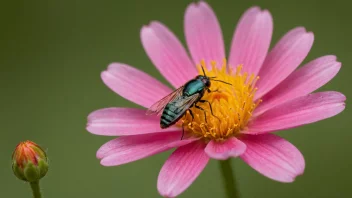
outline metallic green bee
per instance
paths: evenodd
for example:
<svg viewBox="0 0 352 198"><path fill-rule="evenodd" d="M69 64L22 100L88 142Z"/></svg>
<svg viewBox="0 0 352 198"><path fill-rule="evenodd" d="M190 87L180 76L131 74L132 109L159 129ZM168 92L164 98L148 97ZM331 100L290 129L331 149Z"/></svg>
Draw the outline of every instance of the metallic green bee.
<svg viewBox="0 0 352 198"><path fill-rule="evenodd" d="M147 115L156 114L161 114L160 127L163 129L168 127L174 124L181 119L184 114L188 111L194 120L194 116L190 108L194 106L204 112L205 120L206 122L206 115L205 110L201 107L197 105L198 102L203 103L208 103L210 108L211 114L216 117L213 113L212 107L210 102L206 100L202 100L205 91L212 92L216 92L210 90L211 80L220 82L231 85L232 84L219 80L213 80L217 77L207 77L202 66L203 74L205 75L199 75L171 93L154 104L147 110Z"/></svg>

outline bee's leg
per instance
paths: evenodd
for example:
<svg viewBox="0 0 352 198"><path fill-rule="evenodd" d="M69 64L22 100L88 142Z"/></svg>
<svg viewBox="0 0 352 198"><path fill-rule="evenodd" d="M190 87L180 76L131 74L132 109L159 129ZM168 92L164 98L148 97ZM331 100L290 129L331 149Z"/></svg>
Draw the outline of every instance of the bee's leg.
<svg viewBox="0 0 352 198"><path fill-rule="evenodd" d="M191 125L192 125L194 118L193 112L189 109L188 110L188 111L190 114L192 118ZM182 134L181 141L183 139L184 135L184 122L182 125Z"/></svg>
<svg viewBox="0 0 352 198"><path fill-rule="evenodd" d="M210 102L206 100L199 100L198 102L204 103L208 103L210 108L211 114L215 117L216 117L213 113L212 107Z"/></svg>
<svg viewBox="0 0 352 198"><path fill-rule="evenodd" d="M220 92L219 89L217 89L213 91L208 88L207 91L208 93L215 92Z"/></svg>
<svg viewBox="0 0 352 198"><path fill-rule="evenodd" d="M206 100L199 100L199 102L204 103L208 103L209 105L212 116L213 116L220 120L218 117L213 114L213 112L212 107L210 102Z"/></svg>
<svg viewBox="0 0 352 198"><path fill-rule="evenodd" d="M205 119L206 124L207 122L206 115L206 111L201 107L196 104L194 106L199 109L203 111L204 113Z"/></svg>
<svg viewBox="0 0 352 198"><path fill-rule="evenodd" d="M193 113L189 108L188 110L189 112L192 118L191 124L192 122L193 124L194 117Z"/></svg>
<svg viewBox="0 0 352 198"><path fill-rule="evenodd" d="M184 122L182 125L182 132L181 141L183 139L184 135Z"/></svg>

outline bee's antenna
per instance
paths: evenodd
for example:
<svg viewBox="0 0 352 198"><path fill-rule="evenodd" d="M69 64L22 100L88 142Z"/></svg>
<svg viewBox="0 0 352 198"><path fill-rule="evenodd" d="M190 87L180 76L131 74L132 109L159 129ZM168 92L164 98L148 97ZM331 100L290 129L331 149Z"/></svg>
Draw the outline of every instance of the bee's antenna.
<svg viewBox="0 0 352 198"><path fill-rule="evenodd" d="M233 85L224 81L218 80L214 80L213 78L213 81L216 81L221 82L225 84L231 85Z"/></svg>
<svg viewBox="0 0 352 198"><path fill-rule="evenodd" d="M203 66L201 66L204 76L206 77L206 76Z"/></svg>

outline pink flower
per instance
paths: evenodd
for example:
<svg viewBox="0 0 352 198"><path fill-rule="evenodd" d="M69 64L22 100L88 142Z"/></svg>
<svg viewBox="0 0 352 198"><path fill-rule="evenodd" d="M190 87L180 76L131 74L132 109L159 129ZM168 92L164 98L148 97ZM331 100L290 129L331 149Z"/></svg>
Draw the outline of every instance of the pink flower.
<svg viewBox="0 0 352 198"><path fill-rule="evenodd" d="M141 40L147 54L164 77L177 89L200 73L195 65L206 67L207 76L214 76L234 85L230 86L222 83L212 82L211 90L219 89L221 93L215 92L205 94L203 98L211 102L215 114L220 120L210 114L208 104L199 104L207 111L207 123L201 110L193 109L196 118L192 121L187 113L180 121L186 125L185 138L181 140L182 129L180 123L162 130L159 125L160 117L146 115L146 110L129 108L109 108L97 110L89 115L87 130L94 134L109 136L122 136L106 143L96 153L103 166L115 166L135 161L173 148L177 148L163 166L159 174L157 187L161 195L174 198L188 188L205 167L210 158L222 160L232 157L239 157L254 169L267 177L280 182L291 182L304 171L305 164L303 156L297 148L282 138L270 133L311 123L331 117L341 112L345 107L345 96L339 92L331 91L311 93L332 79L340 69L342 63L336 62L336 57L331 55L318 58L297 69L309 52L314 40L313 34L300 27L291 30L268 52L273 30L272 15L266 10L262 11L257 7L250 8L241 18L235 31L227 63L222 59L226 58L221 30L213 10L204 2L190 4L185 13L185 36L192 60L188 55L181 43L169 29L159 22L152 22L141 29ZM147 108L173 91L172 90L144 72L122 63L112 63L101 75L105 84L118 94L135 103Z"/></svg>

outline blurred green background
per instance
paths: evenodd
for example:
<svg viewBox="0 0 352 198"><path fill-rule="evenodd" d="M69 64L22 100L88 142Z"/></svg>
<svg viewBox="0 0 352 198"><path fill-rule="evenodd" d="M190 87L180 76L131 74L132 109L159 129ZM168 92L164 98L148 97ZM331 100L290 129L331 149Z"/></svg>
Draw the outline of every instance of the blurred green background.
<svg viewBox="0 0 352 198"><path fill-rule="evenodd" d="M105 107L122 106L137 106L115 94L102 83L100 74L110 62L124 62L139 68L166 82L154 67L146 55L140 43L139 34L140 28L152 20L160 20L173 30L184 44L183 27L183 16L186 6L193 1L176 1L154 0L145 1L129 0L124 1L112 0L93 1L89 0L21 1L1 1L0 12L0 91L0 119L1 127L0 154L1 164L0 197L30 197L30 187L14 177L11 170L11 155L14 148L19 141L30 139L47 149L51 164L49 173L42 181L42 187L46 198L77 197L157 197L156 180L160 169L170 152L161 154L129 164L110 168L101 166L95 156L96 149L111 138L91 135L85 129L87 115L94 110ZM291 184L278 183L262 176L238 159L234 160L237 178L243 198L285 197L290 198L352 197L351 179L352 173L351 116L348 103L347 108L342 114L321 122L279 133L299 148L306 158L306 173ZM343 65L340 74L321 90L335 90L343 92L348 98L352 96L351 84L352 60L352 34L350 1L297 0L293 1L277 0L258 1L250 0L212 0L208 3L213 7L220 21L228 50L235 26L241 14L250 6L257 5L270 10L274 18L274 43L289 29L301 25L315 33L315 42L311 52L305 61L327 54L336 54ZM224 197L224 192L222 186L216 161L211 161L205 170L189 189L179 197Z"/></svg>

